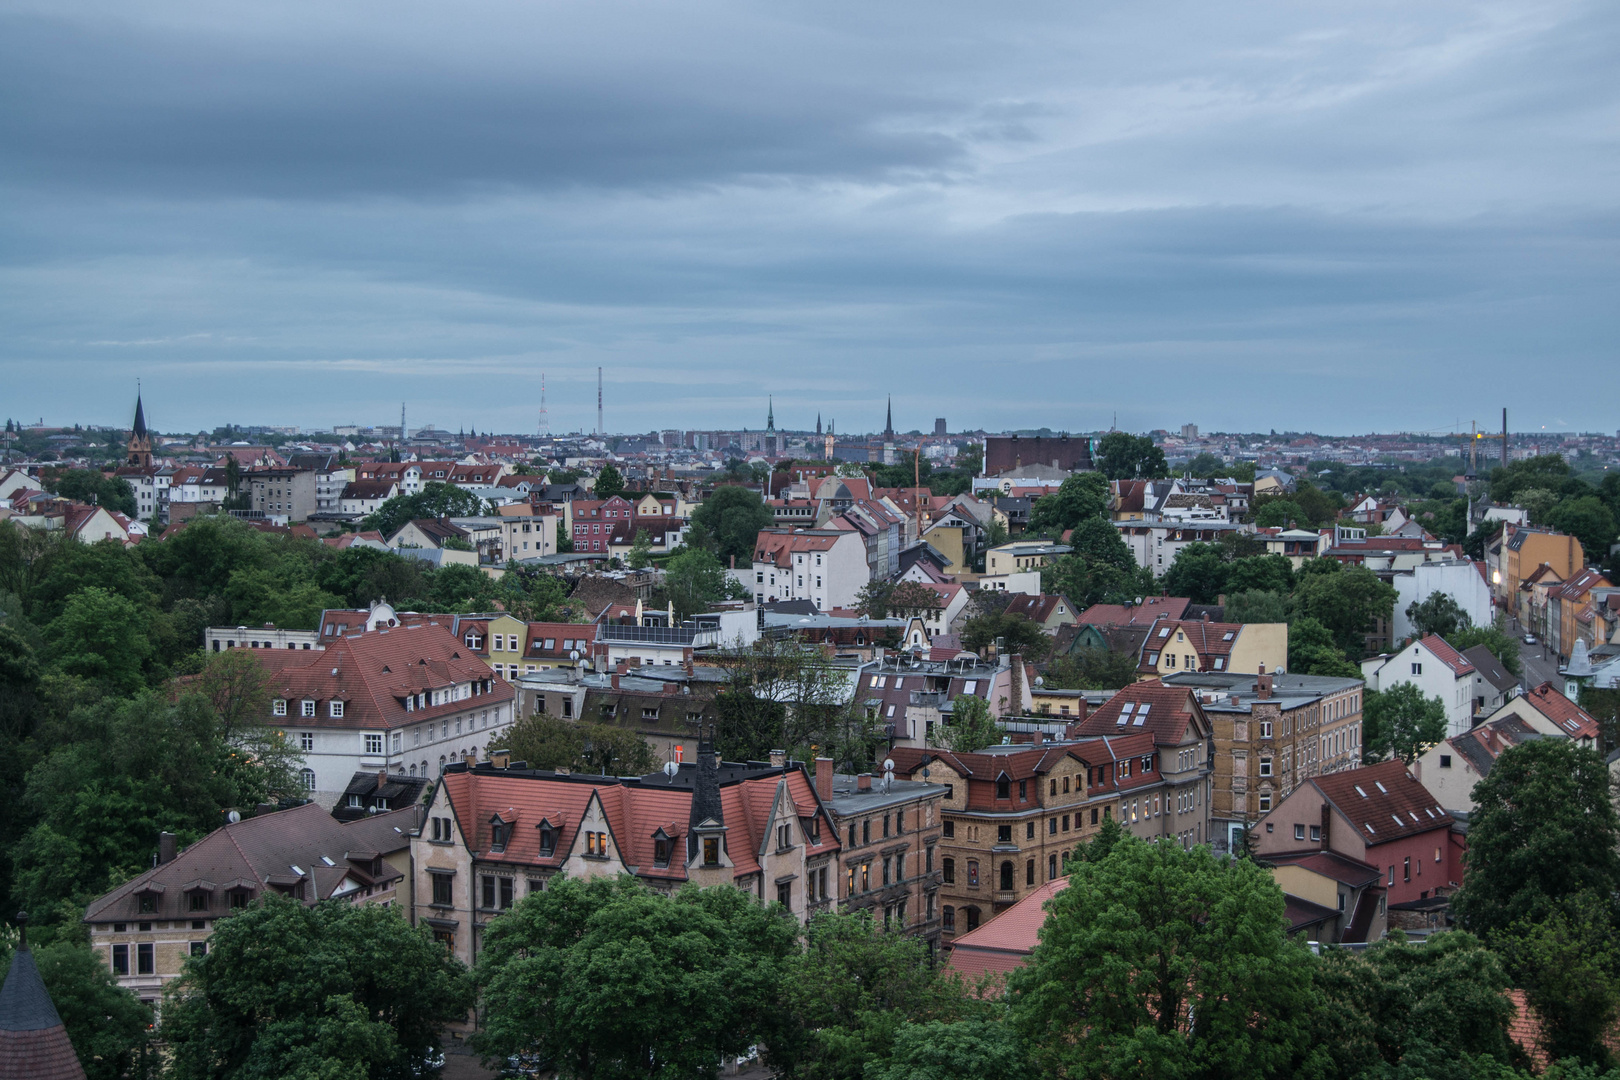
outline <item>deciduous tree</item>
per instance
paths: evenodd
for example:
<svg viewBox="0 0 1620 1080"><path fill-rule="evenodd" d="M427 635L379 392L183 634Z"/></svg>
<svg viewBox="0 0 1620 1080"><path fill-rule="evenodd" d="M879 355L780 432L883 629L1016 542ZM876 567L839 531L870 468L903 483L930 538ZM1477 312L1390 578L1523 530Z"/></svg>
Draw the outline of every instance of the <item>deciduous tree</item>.
<svg viewBox="0 0 1620 1080"><path fill-rule="evenodd" d="M1030 532L1056 537L1064 530L1073 529L1083 521L1091 518L1104 519L1108 509L1109 489L1107 481L1102 474L1094 472L1080 472L1067 477L1056 492L1036 499L1032 505L1028 528Z"/></svg>
<svg viewBox="0 0 1620 1080"><path fill-rule="evenodd" d="M1134 436L1124 432L1110 432L1098 441L1096 449L1096 466L1107 480L1168 477L1168 466L1162 450L1147 436Z"/></svg>
<svg viewBox="0 0 1620 1080"><path fill-rule="evenodd" d="M1405 612L1416 636L1421 637L1431 634L1438 635L1449 643L1458 632L1472 626L1471 618L1450 594L1436 591L1423 600L1410 603Z"/></svg>
<svg viewBox="0 0 1620 1080"><path fill-rule="evenodd" d="M950 717L937 725L929 740L930 744L957 753L972 753L1001 742L1002 733L992 717L986 700L973 695L963 694L953 699Z"/></svg>
<svg viewBox="0 0 1620 1080"><path fill-rule="evenodd" d="M737 485L720 485L712 492L692 514L692 527L709 538L722 565L728 565L733 558L740 564L751 563L754 554L759 531L772 525L774 520L770 510L756 492Z"/></svg>
<svg viewBox="0 0 1620 1080"><path fill-rule="evenodd" d="M1444 704L1437 698L1425 696L1415 683L1398 683L1383 691L1366 691L1363 704L1363 761L1378 761L1391 754L1409 764L1431 746L1445 738L1446 720Z"/></svg>

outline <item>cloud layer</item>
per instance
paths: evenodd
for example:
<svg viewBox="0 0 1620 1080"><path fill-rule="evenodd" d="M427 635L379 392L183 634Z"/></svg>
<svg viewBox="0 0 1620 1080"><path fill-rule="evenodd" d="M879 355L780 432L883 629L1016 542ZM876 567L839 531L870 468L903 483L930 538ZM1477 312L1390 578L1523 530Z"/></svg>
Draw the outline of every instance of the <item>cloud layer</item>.
<svg viewBox="0 0 1620 1080"><path fill-rule="evenodd" d="M947 415L953 426L1145 427L1195 421L1207 428L1444 429L1512 407L1515 427L1615 428L1620 113L1612 57L1620 52L1620 13L1600 2L1107 7L962 5L388 4L240 6L162 1L148 5L0 5L0 411L20 417L121 423L140 374L157 424L385 422L406 399L416 419L531 431L544 370L554 430L593 423L595 366L607 369L610 428L758 425L770 393L783 423L809 427L818 411L849 431L879 426L888 393L905 428ZM1550 374L1580 394L1524 393Z"/></svg>

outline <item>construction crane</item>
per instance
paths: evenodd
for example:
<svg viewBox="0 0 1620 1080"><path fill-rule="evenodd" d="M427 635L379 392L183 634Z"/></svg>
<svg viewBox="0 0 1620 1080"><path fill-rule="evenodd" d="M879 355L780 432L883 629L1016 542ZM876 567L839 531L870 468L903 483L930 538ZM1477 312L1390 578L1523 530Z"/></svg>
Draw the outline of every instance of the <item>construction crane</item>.
<svg viewBox="0 0 1620 1080"><path fill-rule="evenodd" d="M1477 475L1477 453L1479 445L1482 441L1500 441L1500 460L1503 468L1507 468L1509 455L1508 447L1507 410L1504 406L1502 413L1502 428L1500 434L1486 434L1478 430L1478 421L1471 422L1471 433L1466 436L1459 435L1455 437L1469 439L1469 476Z"/></svg>

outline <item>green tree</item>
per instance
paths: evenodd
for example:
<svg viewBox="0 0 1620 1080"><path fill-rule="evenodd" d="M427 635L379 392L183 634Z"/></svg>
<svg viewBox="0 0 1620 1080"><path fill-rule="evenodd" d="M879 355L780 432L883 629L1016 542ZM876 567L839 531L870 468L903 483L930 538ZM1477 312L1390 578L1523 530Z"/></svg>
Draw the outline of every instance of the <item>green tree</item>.
<svg viewBox="0 0 1620 1080"><path fill-rule="evenodd" d="M429 600L435 611L450 612L488 611L497 594L496 582L477 567L461 564L449 564L433 570L429 579Z"/></svg>
<svg viewBox="0 0 1620 1080"><path fill-rule="evenodd" d="M242 1080L276 1077L316 1080L332 1077L403 1078L418 1074L436 1054L440 1027L463 1017L473 1000L465 970L424 929L410 926L398 909L333 901L312 905L268 895L249 908L216 922L206 955L189 959L181 978L167 988L160 1033L172 1052L170 1075L179 1080Z"/></svg>
<svg viewBox="0 0 1620 1080"><path fill-rule="evenodd" d="M1461 926L1486 937L1520 920L1542 921L1581 894L1600 897L1611 906L1620 891L1620 824L1611 796L1609 776L1602 755L1564 739L1539 739L1506 749L1472 792L1478 808L1471 814L1463 886L1452 898L1451 908Z"/></svg>
<svg viewBox="0 0 1620 1080"><path fill-rule="evenodd" d="M129 483L122 478L87 469L72 469L59 472L47 472L44 477L48 490L64 498L87 504L98 505L132 518L137 516L137 506L134 492Z"/></svg>
<svg viewBox="0 0 1620 1080"><path fill-rule="evenodd" d="M774 525L774 516L757 493L736 485L724 485L716 488L692 514L692 529L709 538L722 565L728 564L734 557L738 564L752 563L759 531Z"/></svg>
<svg viewBox="0 0 1620 1080"><path fill-rule="evenodd" d="M1571 468L1560 454L1535 456L1510 463L1506 468L1499 467L1492 470L1489 479L1491 500L1500 503L1514 503L1525 488L1537 488L1557 491L1571 474Z"/></svg>
<svg viewBox="0 0 1620 1080"><path fill-rule="evenodd" d="M1438 635L1449 643L1459 631L1469 628L1472 624L1470 617L1450 594L1436 591L1420 602L1416 600L1407 606L1406 615L1412 626L1414 635L1421 638L1430 634Z"/></svg>
<svg viewBox="0 0 1620 1080"><path fill-rule="evenodd" d="M1212 478L1223 477L1227 475L1228 466L1222 458L1207 451L1202 451L1192 457L1187 463L1184 470L1190 476L1200 478Z"/></svg>
<svg viewBox="0 0 1620 1080"><path fill-rule="evenodd" d="M1227 597L1224 616L1225 621L1235 623L1270 623L1287 622L1288 610L1288 599L1286 595L1275 591L1252 589L1230 593ZM1296 671L1291 660L1289 670Z"/></svg>
<svg viewBox="0 0 1620 1080"><path fill-rule="evenodd" d="M764 760L772 750L784 750L802 761L819 755L831 757L840 767L854 771L866 768L880 748L888 748L881 722L850 702L847 676L822 650L791 640L766 638L747 646L737 645L722 652L716 660L727 677L716 697L715 747L727 760Z"/></svg>
<svg viewBox="0 0 1620 1080"><path fill-rule="evenodd" d="M1359 659L1366 651L1365 636L1374 630L1379 619L1391 619L1396 595L1395 589L1365 567L1348 566L1332 572L1313 571L1302 576L1294 592L1294 605L1298 615L1316 619L1333 634L1336 644L1352 659ZM1321 563L1339 566L1335 560L1312 560L1306 567Z"/></svg>
<svg viewBox="0 0 1620 1080"><path fill-rule="evenodd" d="M937 591L919 582L905 581L898 582L874 581L861 588L856 597L855 607L870 619L929 617L941 610L942 605Z"/></svg>
<svg viewBox="0 0 1620 1080"><path fill-rule="evenodd" d="M1550 514L1550 525L1559 531L1575 537L1580 542L1589 563L1601 563L1607 561L1610 547L1615 543L1618 531L1615 512L1596 494L1563 500Z"/></svg>
<svg viewBox="0 0 1620 1080"><path fill-rule="evenodd" d="M1039 625L1024 615L994 612L971 617L962 624L961 637L963 647L983 655L999 638L1003 641L1002 655L1018 654L1028 660L1037 662L1043 660L1051 649L1052 640Z"/></svg>
<svg viewBox="0 0 1620 1080"><path fill-rule="evenodd" d="M1214 604L1225 590L1227 562L1218 546L1205 543L1192 543L1184 546L1176 555L1171 565L1162 576L1161 583L1168 595L1189 597L1194 604Z"/></svg>
<svg viewBox="0 0 1620 1080"><path fill-rule="evenodd" d="M1227 593L1254 590L1261 590L1284 594L1290 591L1295 580L1290 560L1283 555L1268 554L1236 558L1228 565L1224 586Z"/></svg>
<svg viewBox="0 0 1620 1080"><path fill-rule="evenodd" d="M1029 963L1009 979L1013 1021L1030 1046L1039 1075L1133 1077L1284 1077L1297 1075L1311 1050L1311 1022L1314 1009L1311 954L1286 938L1282 892L1253 860L1218 861L1205 846L1190 850L1124 837L1100 861L1071 860L1068 886L1049 902L1049 914Z"/></svg>
<svg viewBox="0 0 1620 1080"><path fill-rule="evenodd" d="M784 1075L805 1080L854 1080L886 1067L914 1060L924 1051L912 1049L916 1035L907 1025L957 1021L985 1015L985 1009L970 998L961 982L932 962L926 946L920 939L880 927L866 912L816 915L804 929L804 949L788 960L782 985L783 1005L788 1021L782 1038L770 1047L769 1062ZM904 1057L901 1063L889 1061L898 1050Z"/></svg>
<svg viewBox="0 0 1620 1080"><path fill-rule="evenodd" d="M474 1037L474 1047L489 1059L530 1053L554 1060L561 1076L608 1079L651 1076L714 1077L724 1055L740 1053L780 1029L778 1002L782 971L794 950L795 924L733 887L685 888L673 896L652 893L629 879L560 880L490 923L477 969L486 1015L484 1030Z"/></svg>
<svg viewBox="0 0 1620 1080"><path fill-rule="evenodd" d="M681 549L667 562L665 569L665 590L675 608L677 618L683 620L690 616L707 610L720 601L744 591L729 576L719 560L705 549L687 546Z"/></svg>
<svg viewBox="0 0 1620 1080"><path fill-rule="evenodd" d="M488 510L485 502L473 493L453 484L431 480L417 493L396 496L386 501L362 522L361 529L378 531L386 538L391 537L412 520L481 516Z"/></svg>
<svg viewBox="0 0 1620 1080"><path fill-rule="evenodd" d="M1056 537L1065 530L1075 528L1081 521L1092 518L1106 519L1109 497L1108 481L1098 472L1080 472L1067 477L1055 493L1036 499L1033 504L1028 527L1029 532Z"/></svg>
<svg viewBox="0 0 1620 1080"><path fill-rule="evenodd" d="M1319 1049L1338 1066L1325 1074L1354 1078L1468 1080L1495 1075L1517 1056L1507 1036L1513 1005L1504 992L1509 984L1499 958L1467 932L1455 931L1433 935L1421 948L1408 945L1399 937L1385 939L1358 953L1337 949L1324 949L1314 979L1328 1006L1317 1017Z"/></svg>
<svg viewBox="0 0 1620 1080"><path fill-rule="evenodd" d="M972 753L1001 742L1002 732L991 715L986 701L973 695L963 694L953 699L950 718L940 721L929 740L932 745L957 753Z"/></svg>
<svg viewBox="0 0 1620 1080"><path fill-rule="evenodd" d="M1255 501L1259 504L1253 510L1252 519L1255 526L1259 528L1304 528L1306 524L1304 512L1295 501L1284 498L1273 498Z"/></svg>
<svg viewBox="0 0 1620 1080"><path fill-rule="evenodd" d="M598 499L608 499L623 493L625 486L622 476L612 464L606 464L598 474L593 490L594 496Z"/></svg>
<svg viewBox="0 0 1620 1080"><path fill-rule="evenodd" d="M1541 920L1521 919L1491 938L1516 986L1522 988L1538 1020L1539 1047L1549 1060L1577 1061L1606 1068L1613 1066L1613 1056L1604 1042L1620 1016L1620 953L1614 944L1612 906L1589 894L1578 894Z"/></svg>
<svg viewBox="0 0 1620 1080"><path fill-rule="evenodd" d="M85 945L73 942L58 942L33 950L40 976L63 1024L88 1080L115 1080L131 1074L148 1041L153 1012L130 992L117 984L104 960Z"/></svg>
<svg viewBox="0 0 1620 1080"><path fill-rule="evenodd" d="M147 615L123 597L95 586L87 586L70 596L62 613L46 627L47 656L61 672L93 681L112 694L132 694L144 686L143 670L152 652Z"/></svg>
<svg viewBox="0 0 1620 1080"><path fill-rule="evenodd" d="M1115 690L1129 685L1136 680L1137 658L1133 655L1095 647L1081 647L1051 661L1044 672L1045 686L1069 689L1104 689Z"/></svg>
<svg viewBox="0 0 1620 1080"><path fill-rule="evenodd" d="M1002 1018L907 1023L895 1031L887 1064L872 1063L865 1074L876 1080L1015 1080L1032 1075L1018 1032Z"/></svg>
<svg viewBox="0 0 1620 1080"><path fill-rule="evenodd" d="M1363 723L1364 762L1381 761L1389 753L1409 764L1429 747L1445 738L1446 720L1444 704L1437 698L1425 696L1415 683L1399 683L1383 691L1367 691L1364 698Z"/></svg>
<svg viewBox="0 0 1620 1080"><path fill-rule="evenodd" d="M1289 629L1288 671L1295 674L1361 679L1361 669L1349 661L1335 643L1332 634L1316 619L1305 617L1292 620Z"/></svg>
<svg viewBox="0 0 1620 1080"><path fill-rule="evenodd" d="M1511 675L1520 676L1522 672L1518 640L1497 626L1471 626L1457 631L1453 636L1447 637L1447 641L1459 652L1472 648L1477 645L1484 645Z"/></svg>
<svg viewBox="0 0 1620 1080"><path fill-rule="evenodd" d="M1097 467L1108 480L1160 478L1168 476L1168 466L1162 450L1148 436L1135 436L1122 432L1111 432L1098 440L1095 458Z"/></svg>
<svg viewBox="0 0 1620 1080"><path fill-rule="evenodd" d="M641 570L651 565L651 545L650 538L645 530L638 528L635 533L630 550L627 557L627 564L632 569Z"/></svg>
<svg viewBox="0 0 1620 1080"><path fill-rule="evenodd" d="M523 760L533 769L566 768L575 772L628 776L646 775L657 769L659 762L646 740L638 732L609 724L586 721L575 722L547 715L535 715L521 718L509 731L506 743L513 760Z"/></svg>

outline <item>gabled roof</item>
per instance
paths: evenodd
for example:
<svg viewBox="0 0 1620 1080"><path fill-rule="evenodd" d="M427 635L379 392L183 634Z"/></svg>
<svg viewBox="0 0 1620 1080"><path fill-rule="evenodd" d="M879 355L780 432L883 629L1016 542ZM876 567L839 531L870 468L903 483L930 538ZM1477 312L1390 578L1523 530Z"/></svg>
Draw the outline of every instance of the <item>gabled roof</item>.
<svg viewBox="0 0 1620 1080"><path fill-rule="evenodd" d="M1010 598L1004 609L1004 613L1022 615L1037 623L1043 624L1055 616L1066 618L1072 620L1078 616L1074 606L1067 598L1060 595L1052 595L1044 594L1010 594Z"/></svg>
<svg viewBox="0 0 1620 1080"><path fill-rule="evenodd" d="M1207 731L1207 724L1191 688L1166 684L1157 678L1137 682L1119 691L1080 724L1078 734L1082 737L1115 735L1134 730L1145 730L1153 733L1157 743L1174 745L1184 741L1188 724L1196 724L1200 732Z"/></svg>
<svg viewBox="0 0 1620 1080"><path fill-rule="evenodd" d="M1081 624L1138 626L1150 624L1160 617L1182 619L1190 601L1189 597L1145 597L1142 603L1130 605L1098 604L1092 606L1080 615L1078 620Z"/></svg>
<svg viewBox="0 0 1620 1080"><path fill-rule="evenodd" d="M1430 634L1421 639L1420 644L1453 672L1456 677L1472 674L1475 669L1466 657L1454 649L1438 635Z"/></svg>
<svg viewBox="0 0 1620 1080"><path fill-rule="evenodd" d="M1525 693L1523 698L1573 739L1594 738L1600 737L1600 728L1596 720L1562 693L1553 688L1550 682L1545 682Z"/></svg>
<svg viewBox="0 0 1620 1080"><path fill-rule="evenodd" d="M1263 856L1264 861L1276 865L1295 865L1315 872L1353 888L1362 888L1379 882L1382 876L1377 867L1331 850L1311 850L1307 851Z"/></svg>
<svg viewBox="0 0 1620 1080"><path fill-rule="evenodd" d="M1480 644L1463 651L1462 655L1473 667L1478 674L1500 692L1505 692L1517 685L1518 680L1502 666L1499 660L1486 645Z"/></svg>
<svg viewBox="0 0 1620 1080"><path fill-rule="evenodd" d="M1424 786L1408 772L1403 761L1394 760L1314 778L1310 781L1349 822L1365 844L1374 845L1451 826L1453 819Z"/></svg>

